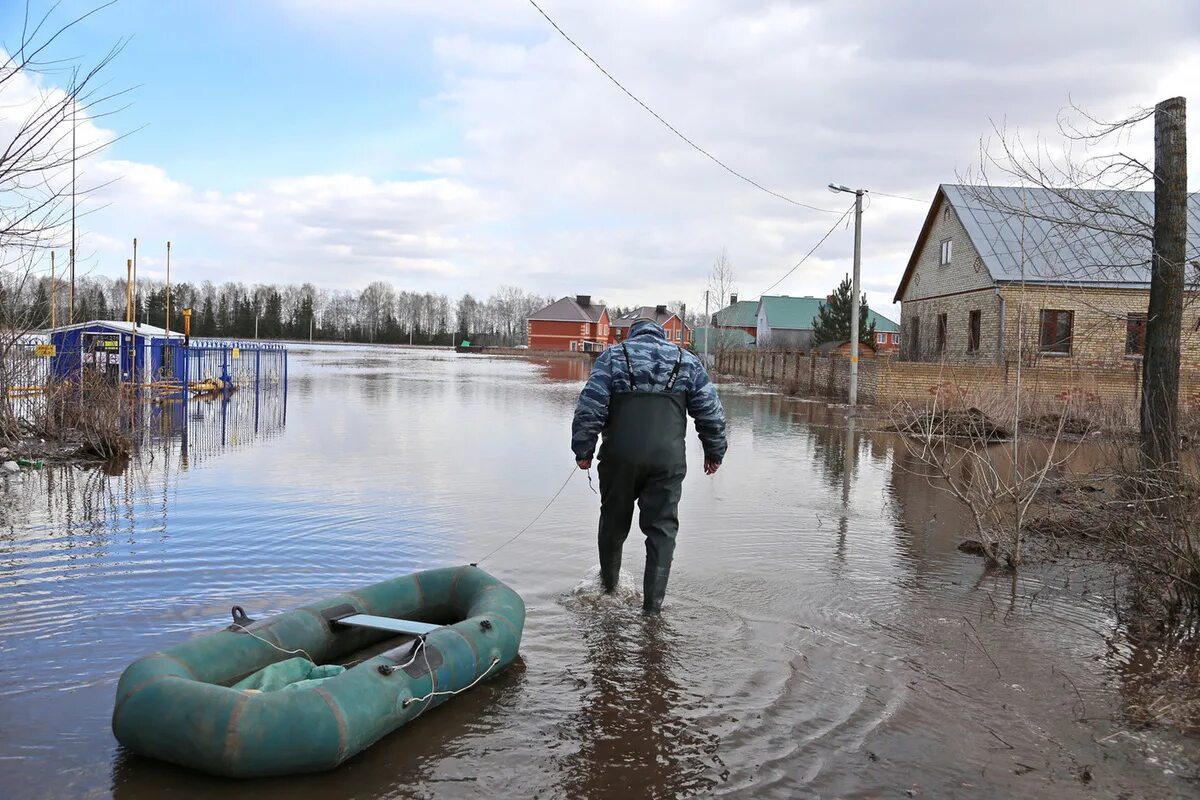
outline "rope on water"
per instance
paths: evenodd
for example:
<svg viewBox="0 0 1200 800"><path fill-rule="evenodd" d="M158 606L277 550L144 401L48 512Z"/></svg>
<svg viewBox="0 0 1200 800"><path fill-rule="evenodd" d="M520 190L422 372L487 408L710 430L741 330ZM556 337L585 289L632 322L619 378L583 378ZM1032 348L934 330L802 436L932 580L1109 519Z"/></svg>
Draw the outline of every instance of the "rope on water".
<svg viewBox="0 0 1200 800"><path fill-rule="evenodd" d="M502 549L515 541L533 526L557 499L565 489L576 471L578 470L578 466L572 465L571 469L563 483L558 490L550 499L537 515L527 525L506 541L484 556L476 560L474 564L478 564L494 555ZM590 470L589 472L589 485L590 483Z"/></svg>

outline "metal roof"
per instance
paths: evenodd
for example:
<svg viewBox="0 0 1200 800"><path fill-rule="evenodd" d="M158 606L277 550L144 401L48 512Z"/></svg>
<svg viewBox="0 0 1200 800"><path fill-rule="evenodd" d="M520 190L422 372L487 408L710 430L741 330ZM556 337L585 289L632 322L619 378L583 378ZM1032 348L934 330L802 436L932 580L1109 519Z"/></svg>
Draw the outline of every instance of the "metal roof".
<svg viewBox="0 0 1200 800"><path fill-rule="evenodd" d="M130 333L134 331L134 327L132 323L126 321L110 320L94 320L90 321L63 326L59 326L54 329L55 333L67 331L82 330L93 328L101 328L122 333ZM146 324L137 324L136 329L137 335L151 337L164 337L168 335L166 330L160 327ZM170 331L170 338L184 338L184 333L177 331Z"/></svg>
<svg viewBox="0 0 1200 800"><path fill-rule="evenodd" d="M759 301L764 305L768 325L771 329L792 330L812 330L814 320L818 314L818 308L825 300L816 297L762 296ZM877 332L898 332L900 329L897 323L871 310L867 314L868 327L873 321Z"/></svg>
<svg viewBox="0 0 1200 800"><path fill-rule="evenodd" d="M757 323L758 301L738 301L716 312L715 317L717 325L727 327L755 327Z"/></svg>
<svg viewBox="0 0 1200 800"><path fill-rule="evenodd" d="M1154 192L1134 191L1000 187L942 184L934 200L895 298L901 297L928 234L940 197L950 203L993 281L1145 289L1149 284L1151 234L1154 218ZM1200 256L1200 197L1190 195L1187 212L1188 237L1186 257L1190 262Z"/></svg>
<svg viewBox="0 0 1200 800"><path fill-rule="evenodd" d="M530 315L527 320L582 322L596 323L600 320L606 309L604 305L590 304L582 307L573 297L564 297Z"/></svg>
<svg viewBox="0 0 1200 800"><path fill-rule="evenodd" d="M625 328L630 326L639 319L650 319L661 325L677 315L669 310L662 313L658 313L656 306L644 306L635 309L623 315L612 322L612 327L619 328Z"/></svg>

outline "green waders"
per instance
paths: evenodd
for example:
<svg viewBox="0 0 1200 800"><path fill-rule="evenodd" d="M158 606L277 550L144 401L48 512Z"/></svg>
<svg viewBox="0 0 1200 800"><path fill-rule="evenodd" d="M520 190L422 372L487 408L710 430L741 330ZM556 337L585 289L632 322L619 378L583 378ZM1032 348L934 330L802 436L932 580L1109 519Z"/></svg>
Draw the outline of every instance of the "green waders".
<svg viewBox="0 0 1200 800"><path fill-rule="evenodd" d="M665 596L678 528L677 509L686 472L685 441L687 412L685 394L672 392L682 357L681 353L664 391L637 391L634 383L630 391L615 392L611 397L599 455L598 471L601 491L601 508L598 534L601 578L605 591L612 591L617 584L622 558L622 548L631 527L634 503L639 507L639 526L646 537L646 564L644 576L644 610L649 613L659 613Z"/></svg>

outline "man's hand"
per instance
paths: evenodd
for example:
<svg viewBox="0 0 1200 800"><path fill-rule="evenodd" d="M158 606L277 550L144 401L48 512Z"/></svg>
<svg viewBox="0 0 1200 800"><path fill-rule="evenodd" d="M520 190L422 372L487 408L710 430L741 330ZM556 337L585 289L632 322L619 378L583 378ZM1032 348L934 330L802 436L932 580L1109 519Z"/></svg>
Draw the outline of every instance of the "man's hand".
<svg viewBox="0 0 1200 800"><path fill-rule="evenodd" d="M593 458L589 458L585 459L578 459L577 464L579 468L585 470L590 469L592 462Z"/></svg>
<svg viewBox="0 0 1200 800"><path fill-rule="evenodd" d="M704 463L704 471L706 475L712 475L716 473L720 467L722 463L706 459Z"/></svg>

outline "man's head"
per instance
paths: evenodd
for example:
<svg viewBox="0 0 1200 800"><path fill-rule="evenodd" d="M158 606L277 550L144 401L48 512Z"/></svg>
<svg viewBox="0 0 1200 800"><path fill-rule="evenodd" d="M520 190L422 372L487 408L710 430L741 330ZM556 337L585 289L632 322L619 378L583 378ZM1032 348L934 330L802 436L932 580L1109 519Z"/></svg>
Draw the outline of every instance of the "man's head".
<svg viewBox="0 0 1200 800"><path fill-rule="evenodd" d="M662 338L666 336L665 331L654 319L643 317L635 321L630 328L629 337L635 337L644 334L648 334L655 335Z"/></svg>

